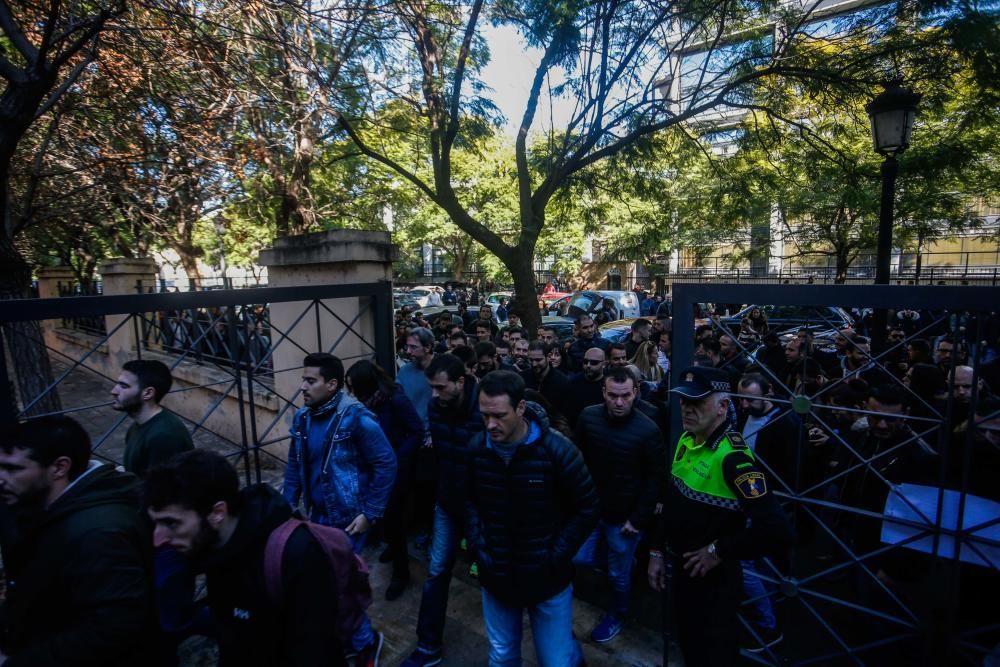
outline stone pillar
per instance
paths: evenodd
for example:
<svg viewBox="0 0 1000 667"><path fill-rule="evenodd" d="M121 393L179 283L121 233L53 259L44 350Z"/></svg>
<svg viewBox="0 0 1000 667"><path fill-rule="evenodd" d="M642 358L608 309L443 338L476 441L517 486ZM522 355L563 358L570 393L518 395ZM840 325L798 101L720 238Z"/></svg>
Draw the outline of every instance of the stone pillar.
<svg viewBox="0 0 1000 667"><path fill-rule="evenodd" d="M158 267L152 258L144 258L128 259L120 258L106 261L100 265L99 272L103 278L103 295L116 295L133 294L155 290ZM106 330L110 334L107 340L108 357L111 368L119 368L127 361L135 357L138 344L135 335L135 327L127 322L115 330L129 316L126 314L105 316Z"/></svg>
<svg viewBox="0 0 1000 667"><path fill-rule="evenodd" d="M68 266L56 266L52 267L45 267L38 270L37 275L38 292L39 298L55 298L60 296L59 289L60 284L64 286L71 285L75 282L76 278L73 269Z"/></svg>
<svg viewBox="0 0 1000 667"><path fill-rule="evenodd" d="M38 270L37 275L38 294L39 298L56 298L60 296L59 288L60 284L64 286L71 285L75 282L75 274L70 266L56 266L54 267L45 267ZM57 344L55 337L55 328L62 323L58 320L45 320L40 323L42 333L48 347L55 348Z"/></svg>
<svg viewBox="0 0 1000 667"><path fill-rule="evenodd" d="M299 371L304 355L302 350L330 352L343 360L346 369L359 358L374 359L372 348L362 342L361 337L373 345L376 339L374 311L369 308L359 317L359 312L368 305L367 297L324 300L322 306L311 305L309 301L270 304L271 339L274 349L275 391L286 399L296 401L301 376ZM333 230L277 239L272 247L261 252L258 263L268 268L268 287L287 287L317 285L341 285L392 280L392 264L396 254L389 232L345 230ZM351 325L357 335L348 330L340 320ZM281 340L283 334L292 340ZM386 369L393 375L395 369ZM326 308L340 318L334 317Z"/></svg>

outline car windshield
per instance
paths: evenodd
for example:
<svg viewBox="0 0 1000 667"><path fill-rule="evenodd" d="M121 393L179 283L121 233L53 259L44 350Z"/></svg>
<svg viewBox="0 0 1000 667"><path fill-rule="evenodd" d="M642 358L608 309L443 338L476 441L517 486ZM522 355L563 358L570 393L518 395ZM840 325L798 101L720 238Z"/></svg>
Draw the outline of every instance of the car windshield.
<svg viewBox="0 0 1000 667"><path fill-rule="evenodd" d="M589 312L598 297L595 295L588 293L581 293L571 298L569 302L570 309L575 309L582 313Z"/></svg>
<svg viewBox="0 0 1000 667"><path fill-rule="evenodd" d="M429 290L421 289L411 289L409 295L417 297L425 296L429 294Z"/></svg>

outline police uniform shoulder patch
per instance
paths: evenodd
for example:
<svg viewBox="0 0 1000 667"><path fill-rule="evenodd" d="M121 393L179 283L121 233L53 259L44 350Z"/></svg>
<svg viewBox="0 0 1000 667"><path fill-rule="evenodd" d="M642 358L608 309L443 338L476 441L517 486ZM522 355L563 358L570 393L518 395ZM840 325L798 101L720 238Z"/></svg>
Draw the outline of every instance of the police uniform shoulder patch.
<svg viewBox="0 0 1000 667"><path fill-rule="evenodd" d="M734 450L742 450L749 449L743 438L742 434L737 431L728 431L726 436Z"/></svg>
<svg viewBox="0 0 1000 667"><path fill-rule="evenodd" d="M734 485L745 499L757 499L767 494L765 475L759 471L753 471L742 474L734 480Z"/></svg>

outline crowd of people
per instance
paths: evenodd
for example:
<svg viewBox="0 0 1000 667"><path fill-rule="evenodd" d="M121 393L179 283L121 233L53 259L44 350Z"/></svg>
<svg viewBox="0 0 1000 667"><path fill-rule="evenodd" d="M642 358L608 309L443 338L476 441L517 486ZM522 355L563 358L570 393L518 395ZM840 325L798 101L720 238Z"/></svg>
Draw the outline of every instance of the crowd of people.
<svg viewBox="0 0 1000 667"><path fill-rule="evenodd" d="M538 665L572 667L585 663L572 623L575 569L592 567L608 583L610 604L588 636L595 643L613 642L631 620L637 567L670 609L672 633L687 666L735 664L740 651L771 651L785 639L772 580L801 571L804 559L829 567L863 555L865 576L841 585L857 604L880 610L886 593L904 598L929 577L929 555L913 548L885 548L883 513L895 485L924 483L999 501L994 472L1000 469L1000 402L996 396L999 339L974 337L968 320L904 310L889 315L884 333L869 319L818 342L814 328L774 332L761 311L752 311L735 332L712 321L696 328L693 366L672 369L672 321L667 308L633 321L623 342L601 338L592 315L577 317L570 337L544 324L529 333L514 311L501 323L487 304L475 310L461 306L428 322L403 311L397 318L398 369L357 360L348 368L331 353L311 353L302 360L301 407L294 413L282 488L240 484L236 469L224 456L195 448L184 424L160 405L172 382L167 366L154 360L128 361L111 390L112 406L130 417L122 471L92 459L89 435L71 416L46 416L6 426L0 436L0 537L7 587L0 613L0 665L176 665L178 643L194 633L217 638L221 665L378 665L384 638L364 611L372 598L361 550L378 536L385 545L378 557L392 572L387 589L375 592L391 605L411 583L411 547L427 550L427 570L414 629L417 642L404 667L439 665L447 655L444 636L451 579L463 548L480 584L490 666L521 665L523 614L528 613ZM997 576L986 567L960 564L961 581L987 595L997 591ZM207 598L196 597L196 576L205 575ZM975 610L963 601L959 616ZM876 621L861 633L881 631Z"/></svg>

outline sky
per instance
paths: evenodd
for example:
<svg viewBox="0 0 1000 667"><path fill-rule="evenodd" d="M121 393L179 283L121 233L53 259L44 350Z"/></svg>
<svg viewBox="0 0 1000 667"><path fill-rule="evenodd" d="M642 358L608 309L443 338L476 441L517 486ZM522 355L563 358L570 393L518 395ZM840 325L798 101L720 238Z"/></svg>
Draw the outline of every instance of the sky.
<svg viewBox="0 0 1000 667"><path fill-rule="evenodd" d="M515 136L527 102L531 81L542 54L541 49L529 48L519 37L515 28L508 26L497 27L487 26L483 32L490 46L491 59L481 74L481 78L493 91L489 96L508 120L504 131L511 137ZM551 108L555 125L565 127L569 120L571 111L570 100L561 99ZM533 133L549 126L549 107L547 101L544 107L541 102L532 127Z"/></svg>

